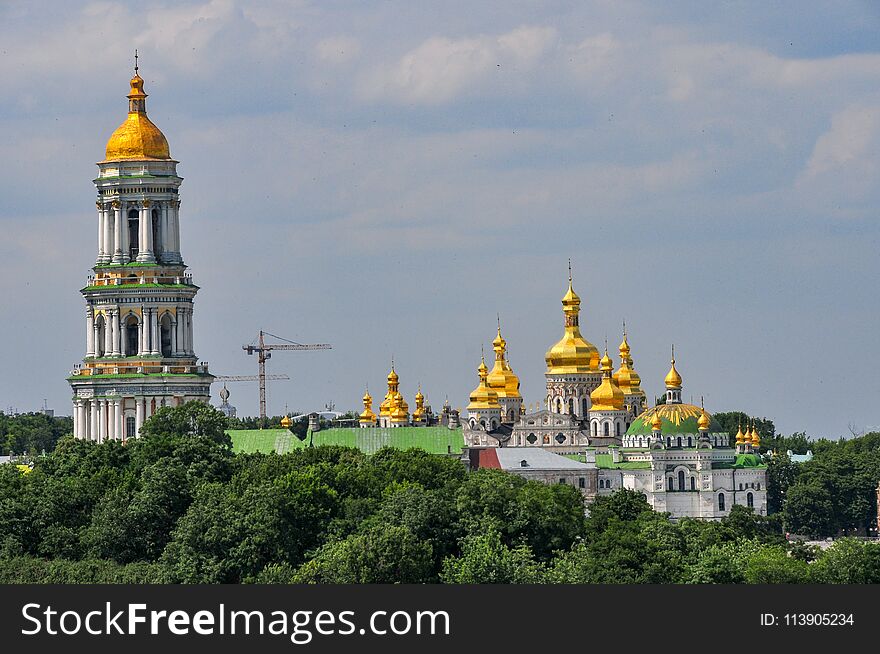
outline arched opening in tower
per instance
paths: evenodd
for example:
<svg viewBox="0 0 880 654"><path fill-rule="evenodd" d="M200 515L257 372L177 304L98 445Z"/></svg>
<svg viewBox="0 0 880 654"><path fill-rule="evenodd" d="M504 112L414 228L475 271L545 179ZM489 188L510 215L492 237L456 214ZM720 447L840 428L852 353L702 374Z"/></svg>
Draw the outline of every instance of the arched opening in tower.
<svg viewBox="0 0 880 654"><path fill-rule="evenodd" d="M151 213L151 217L152 239L154 255L157 259L160 257L163 251L162 244L161 235L159 214L157 210L153 209Z"/></svg>
<svg viewBox="0 0 880 654"><path fill-rule="evenodd" d="M136 356L139 352L139 339L138 320L135 315L131 315L126 319L125 326L125 356Z"/></svg>
<svg viewBox="0 0 880 654"><path fill-rule="evenodd" d="M103 314L98 316L95 324L96 328L95 333L95 356L98 357L104 356L105 352L106 324Z"/></svg>
<svg viewBox="0 0 880 654"><path fill-rule="evenodd" d="M130 209L128 214L129 258L132 262L136 259L139 251L139 224L138 213L136 209Z"/></svg>
<svg viewBox="0 0 880 654"><path fill-rule="evenodd" d="M172 324L170 314L166 312L162 317L160 323L161 345L161 350L162 356L166 358L171 357L173 352L172 343L172 333L173 335Z"/></svg>

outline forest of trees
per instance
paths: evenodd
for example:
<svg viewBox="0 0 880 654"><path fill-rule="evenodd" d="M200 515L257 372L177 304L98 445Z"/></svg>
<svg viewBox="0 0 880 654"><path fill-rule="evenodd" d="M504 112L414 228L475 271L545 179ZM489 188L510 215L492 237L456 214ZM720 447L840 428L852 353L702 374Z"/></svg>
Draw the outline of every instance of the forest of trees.
<svg viewBox="0 0 880 654"><path fill-rule="evenodd" d="M62 437L73 432L73 423L70 417L59 417L49 416L41 412L12 415L6 415L0 411L0 455L22 455L26 453L32 455L38 455L44 452L51 452Z"/></svg>
<svg viewBox="0 0 880 654"><path fill-rule="evenodd" d="M784 511L766 518L738 506L722 522L674 521L652 511L641 494L623 490L594 501L586 518L581 494L571 486L540 484L497 470L467 471L456 458L386 448L370 456L350 448L316 447L281 455L233 454L224 416L208 406L195 403L159 410L144 426L142 438L124 445L116 442L98 444L65 438L26 475L14 466L0 466L0 583L665 583L880 583L880 545L848 538L839 540L825 551L784 540L783 519L805 519L788 506L824 483L839 483L849 470L843 462L876 455L879 435L839 443L822 465L805 464L794 474L779 472L778 478L787 480ZM864 506L838 507L841 498L825 496L818 504L830 502L834 525L849 523Z"/></svg>

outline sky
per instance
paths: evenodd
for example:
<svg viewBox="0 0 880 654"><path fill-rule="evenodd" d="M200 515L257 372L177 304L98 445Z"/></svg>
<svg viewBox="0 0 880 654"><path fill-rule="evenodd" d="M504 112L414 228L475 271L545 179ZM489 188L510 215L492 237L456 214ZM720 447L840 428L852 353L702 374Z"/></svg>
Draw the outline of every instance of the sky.
<svg viewBox="0 0 880 654"><path fill-rule="evenodd" d="M673 342L686 400L704 398L707 411L739 410L774 420L779 432L834 437L879 428L880 366L880 223L880 5L874 2L639 2L630 0L561 2L304 2L215 0L191 2L48 2L7 0L0 4L0 337L0 409L71 411L66 375L85 354L84 286L98 247L93 181L108 137L125 117L133 51L138 48L151 119L165 132L182 178L181 251L200 289L195 306L195 350L215 374L256 374L256 361L241 350L261 329L302 343L332 343L332 351L275 353L268 372L292 377L269 385L269 411L359 408L365 386L380 400L392 357L410 405L420 383L430 405L466 407L483 346L489 353L499 317L528 407L544 397L544 353L562 334L561 298L566 289L569 257L582 306L581 332L601 349L606 337L616 366L622 320L626 320L634 361L649 399L661 394ZM228 388L240 415L257 414L256 383L235 383Z"/></svg>

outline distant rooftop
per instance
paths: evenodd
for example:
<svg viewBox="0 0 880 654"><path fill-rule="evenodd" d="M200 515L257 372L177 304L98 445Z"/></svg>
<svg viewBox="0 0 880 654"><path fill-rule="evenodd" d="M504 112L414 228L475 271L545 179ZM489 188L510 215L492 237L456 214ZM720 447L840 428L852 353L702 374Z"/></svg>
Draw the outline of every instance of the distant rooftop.
<svg viewBox="0 0 880 654"><path fill-rule="evenodd" d="M451 430L444 426L427 427L365 428L331 428L307 433L305 440L301 441L289 431L284 429L242 430L226 430L233 442L233 449L237 452L257 452L282 454L286 452L307 447L311 443L315 446L325 445L351 447L371 454L384 447L394 447L400 449L419 448L433 454L460 454L465 446L461 429Z"/></svg>

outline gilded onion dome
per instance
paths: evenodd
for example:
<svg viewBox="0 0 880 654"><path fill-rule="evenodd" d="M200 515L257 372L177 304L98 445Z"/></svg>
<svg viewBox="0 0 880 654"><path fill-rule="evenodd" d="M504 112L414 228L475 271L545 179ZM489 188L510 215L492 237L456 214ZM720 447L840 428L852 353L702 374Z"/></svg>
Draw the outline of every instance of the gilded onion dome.
<svg viewBox="0 0 880 654"><path fill-rule="evenodd" d="M745 440L745 436L742 431L741 427L741 423L738 427L738 430L736 434L735 441L738 445L744 444Z"/></svg>
<svg viewBox="0 0 880 654"><path fill-rule="evenodd" d="M415 408L413 412L413 420L420 420L425 416L426 412L424 405L425 398L421 390L421 386L419 385L417 393L415 397Z"/></svg>
<svg viewBox="0 0 880 654"><path fill-rule="evenodd" d="M393 421L397 415L398 419L402 414L408 416L408 405L399 391L399 377L395 371L393 361L392 366L387 378L388 390L384 399L380 406L380 415L390 417Z"/></svg>
<svg viewBox="0 0 880 654"><path fill-rule="evenodd" d="M145 106L146 93L142 90L144 81L137 73L137 68L135 74L130 80L129 111L127 118L113 133L107 143L105 153L105 161L151 159L170 160L170 151L167 139L159 129L147 116Z"/></svg>
<svg viewBox="0 0 880 654"><path fill-rule="evenodd" d="M498 400L498 393L493 389L489 387L487 382L488 370L484 358L482 358L481 363L478 369L479 383L469 396L470 402L467 410L500 408Z"/></svg>
<svg viewBox="0 0 880 654"><path fill-rule="evenodd" d="M289 429L292 423L292 421L290 417L285 415L282 419L280 423L282 428L287 429Z"/></svg>
<svg viewBox="0 0 880 654"><path fill-rule="evenodd" d="M680 389L682 386L682 378L675 367L674 346L671 362L671 367L664 381L667 389Z"/></svg>
<svg viewBox="0 0 880 654"><path fill-rule="evenodd" d="M699 432L700 431L708 431L710 426L710 420L708 414L703 410L697 422Z"/></svg>
<svg viewBox="0 0 880 654"><path fill-rule="evenodd" d="M652 431L661 431L663 422L662 419L658 413L655 413L651 421L651 427Z"/></svg>
<svg viewBox="0 0 880 654"><path fill-rule="evenodd" d="M492 369L487 378L488 386L497 392L498 398L520 398L520 383L519 379L512 370L506 358L506 340L501 336L500 319L497 334L493 342L493 349L495 353L495 361Z"/></svg>
<svg viewBox="0 0 880 654"><path fill-rule="evenodd" d="M754 448L758 448L760 445L760 438L757 431L755 427L753 426L750 437L751 443Z"/></svg>
<svg viewBox="0 0 880 654"><path fill-rule="evenodd" d="M613 379L612 375L613 363L606 350L600 362L600 366L603 374L602 382L591 394L591 411L616 411L623 410L625 397L623 392Z"/></svg>
<svg viewBox="0 0 880 654"><path fill-rule="evenodd" d="M360 414L359 419L361 423L375 423L376 419L376 416L372 409L372 397L367 389L363 397L364 411Z"/></svg>
<svg viewBox="0 0 880 654"><path fill-rule="evenodd" d="M633 367L633 361L630 355L631 350L628 343L626 329L624 324L623 340L619 346L620 360L621 360L619 369L614 374L614 379L625 395L634 395L645 396L644 392L640 387L640 377Z"/></svg>
<svg viewBox="0 0 880 654"><path fill-rule="evenodd" d="M573 289L570 272L568 290L562 300L563 310L565 317L564 327L565 331L563 337L546 352L545 358L548 374L569 374L598 372L599 353L597 348L582 337L579 328L579 316L581 300Z"/></svg>

